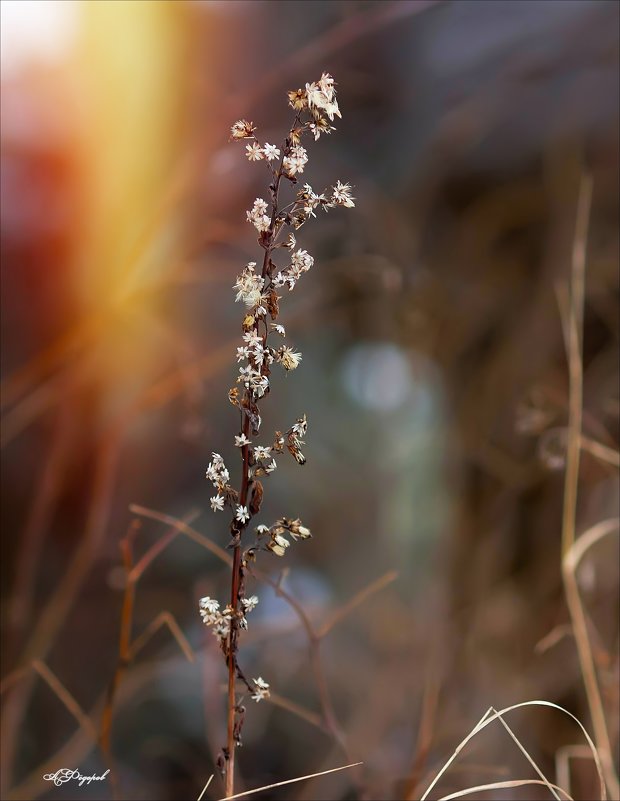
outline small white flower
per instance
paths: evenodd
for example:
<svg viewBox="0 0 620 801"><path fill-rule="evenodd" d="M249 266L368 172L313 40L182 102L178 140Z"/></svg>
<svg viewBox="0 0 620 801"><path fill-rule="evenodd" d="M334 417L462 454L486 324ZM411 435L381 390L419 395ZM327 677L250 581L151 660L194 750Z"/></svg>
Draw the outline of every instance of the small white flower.
<svg viewBox="0 0 620 801"><path fill-rule="evenodd" d="M286 333L284 325L272 323L271 325L272 329L282 337L286 336Z"/></svg>
<svg viewBox="0 0 620 801"><path fill-rule="evenodd" d="M210 500L211 509L214 511L223 511L225 499L222 495L218 494L218 495L211 497Z"/></svg>
<svg viewBox="0 0 620 801"><path fill-rule="evenodd" d="M252 443L250 441L244 433L240 434L242 435L235 436L235 447L243 447Z"/></svg>
<svg viewBox="0 0 620 801"><path fill-rule="evenodd" d="M256 460L265 460L269 458L271 451L271 447L261 446L255 446L254 451L254 455Z"/></svg>
<svg viewBox="0 0 620 801"><path fill-rule="evenodd" d="M304 213L309 216L316 217L314 210L317 206L327 203L327 199L324 194L316 194L311 186L306 183L303 188L303 190L298 193L298 202L303 203Z"/></svg>
<svg viewBox="0 0 620 801"><path fill-rule="evenodd" d="M203 610L210 614L214 614L219 611L220 606L218 601L210 598L211 597L207 596L200 599L199 604L200 611Z"/></svg>
<svg viewBox="0 0 620 801"><path fill-rule="evenodd" d="M260 198L256 198L253 205L252 212L254 214L265 214L268 209L268 203L264 199ZM248 266L252 265L254 269L256 266L256 262L250 262Z"/></svg>
<svg viewBox="0 0 620 801"><path fill-rule="evenodd" d="M348 183L344 184L338 180L336 186L333 188L331 200L333 204L351 208L355 206L354 199L351 195L351 187Z"/></svg>
<svg viewBox="0 0 620 801"><path fill-rule="evenodd" d="M263 152L265 157L268 161L277 160L280 156L280 150L274 145L267 143L265 143Z"/></svg>
<svg viewBox="0 0 620 801"><path fill-rule="evenodd" d="M266 391L269 387L269 379L265 376L258 373L254 373L251 378L250 383L250 387L259 398L264 396Z"/></svg>
<svg viewBox="0 0 620 801"><path fill-rule="evenodd" d="M236 520L243 524L244 523L249 520L250 516L247 506L237 505L236 512Z"/></svg>
<svg viewBox="0 0 620 801"><path fill-rule="evenodd" d="M246 343L250 349L255 349L258 345L262 346L262 338L256 333L257 332L253 330L243 334L243 339Z"/></svg>
<svg viewBox="0 0 620 801"><path fill-rule="evenodd" d="M224 618L219 618L213 625L213 634L217 637L221 639L225 639L229 637L230 631L230 626L229 621Z"/></svg>
<svg viewBox="0 0 620 801"><path fill-rule="evenodd" d="M292 427L292 432L299 437L303 437L307 432L308 425L307 424L307 420L304 414L303 417L299 418Z"/></svg>
<svg viewBox="0 0 620 801"><path fill-rule="evenodd" d="M220 454L214 453L212 455L212 460L209 464L206 471L206 478L212 482L215 487L219 489L221 485L226 484L230 478L229 473Z"/></svg>
<svg viewBox="0 0 620 801"><path fill-rule="evenodd" d="M259 598L255 595L248 598L243 598L242 601L243 608L246 613L254 610L259 602Z"/></svg>
<svg viewBox="0 0 620 801"><path fill-rule="evenodd" d="M269 534L270 530L269 529L266 525L262 524L258 525L255 530L257 534L257 535L262 536Z"/></svg>
<svg viewBox="0 0 620 801"><path fill-rule="evenodd" d="M271 462L264 468L266 473L271 473L276 469L277 465L275 459L272 458Z"/></svg>
<svg viewBox="0 0 620 801"><path fill-rule="evenodd" d="M308 271L314 265L314 259L306 250L298 249L297 252L291 255L291 264L302 272Z"/></svg>
<svg viewBox="0 0 620 801"><path fill-rule="evenodd" d="M307 151L300 145L296 145L292 147L288 156L284 158L283 163L284 169L290 177L298 173L302 173L308 160Z"/></svg>
<svg viewBox="0 0 620 801"><path fill-rule="evenodd" d="M266 682L260 677L253 679L255 689L252 695L252 699L258 702L265 698L269 698L270 694L270 685Z"/></svg>
<svg viewBox="0 0 620 801"><path fill-rule="evenodd" d="M237 362L241 362L249 357L249 351L247 347L237 347Z"/></svg>
<svg viewBox="0 0 620 801"><path fill-rule="evenodd" d="M287 277L283 272L279 272L273 279L273 285L278 288L283 287L287 282Z"/></svg>
<svg viewBox="0 0 620 801"><path fill-rule="evenodd" d="M199 611L203 624L209 626L216 626L221 620L221 615L219 611L219 602L207 596L199 600Z"/></svg>
<svg viewBox="0 0 620 801"><path fill-rule="evenodd" d="M233 288L237 290L236 302L242 301L249 309L259 304L263 300L262 290L264 286L264 279L254 272L255 262L250 262L243 271L241 275L238 276Z"/></svg>
<svg viewBox="0 0 620 801"><path fill-rule="evenodd" d="M251 355L254 362L256 366L260 366L263 363L266 352L261 340L253 346Z"/></svg>
<svg viewBox="0 0 620 801"><path fill-rule="evenodd" d="M251 210L246 212L246 219L253 224L258 231L265 231L269 229L271 221L266 212L268 207L267 202L258 197L255 201ZM255 263L252 263L255 267Z"/></svg>
<svg viewBox="0 0 620 801"><path fill-rule="evenodd" d="M333 78L327 73L323 73L320 80L316 83L306 84L306 96L310 109L315 108L324 111L332 122L335 114L340 118L341 115L335 95L334 84Z"/></svg>
<svg viewBox="0 0 620 801"><path fill-rule="evenodd" d="M256 161L264 159L264 153L260 146L255 142L246 145L246 155L249 161Z"/></svg>

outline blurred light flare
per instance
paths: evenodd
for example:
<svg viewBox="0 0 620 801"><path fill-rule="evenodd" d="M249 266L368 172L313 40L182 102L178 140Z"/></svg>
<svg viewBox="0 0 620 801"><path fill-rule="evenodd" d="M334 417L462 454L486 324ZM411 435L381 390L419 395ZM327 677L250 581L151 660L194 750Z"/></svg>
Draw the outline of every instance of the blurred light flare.
<svg viewBox="0 0 620 801"><path fill-rule="evenodd" d="M3 0L0 4L0 55L3 77L13 74L32 64L56 62L65 57L76 35L79 4L70 0Z"/></svg>
<svg viewBox="0 0 620 801"><path fill-rule="evenodd" d="M65 324L70 342L77 338L86 357L74 361L75 369L96 380L98 405L119 408L178 360L175 332L166 330L166 296L154 288L179 263L180 233L176 211L178 196L170 197L170 183L183 156L183 104L187 70L187 32L183 2L93 2L78 0L2 0L2 36L3 122L3 166L11 168L2 185L3 199L11 210L3 225L4 234L21 234L25 243L58 214L38 201L32 186L16 181L13 152L19 154L18 165L25 165L25 174L37 165L37 153L49 150L53 159L61 158L71 165L65 174L54 176L54 199L76 192L79 199L69 215L59 220L69 244L63 263L68 278L55 289L68 298L72 311ZM48 251L43 251L36 269L49 273ZM41 301L51 306L57 301L46 289ZM61 135L48 137L60 124ZM20 269L17 259L10 269Z"/></svg>

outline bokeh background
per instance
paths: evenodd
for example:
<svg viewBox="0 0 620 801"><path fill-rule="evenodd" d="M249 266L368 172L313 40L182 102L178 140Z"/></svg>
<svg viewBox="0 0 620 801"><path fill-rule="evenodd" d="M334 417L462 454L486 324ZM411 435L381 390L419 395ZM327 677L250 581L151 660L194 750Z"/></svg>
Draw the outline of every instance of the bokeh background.
<svg viewBox="0 0 620 801"><path fill-rule="evenodd" d="M333 214L301 229L297 240L316 257L316 266L283 305L282 321L305 358L297 373L277 377L265 407L264 429L287 428L302 411L309 415L307 466L284 461L268 483L264 517L301 516L315 538L290 549L283 584L317 628L334 622L320 642L321 665L341 740L323 726L324 690L317 686L303 625L288 603L257 581L258 606L243 644L246 672L269 680L276 702L250 706L239 760L239 791L361 760L364 767L273 791L263 797L287 799L416 798L486 710L538 698L561 704L592 728L562 584L560 554L569 387L561 310L569 283L580 182L590 174L593 188L586 257L582 449L576 533L618 516L618 3L603 0L334 2L259 2L2 0L2 575L3 675L2 798L111 798L111 784L51 788L41 774L64 767L102 773L105 764L95 742L106 694L117 665L125 575L119 543L131 529L136 560L164 536L170 541L136 584L132 637L139 637L162 611L173 616L196 656L190 663L166 628L159 629L123 673L116 697L110 743L121 799L197 799L225 739L224 668L215 640L196 615L200 595L226 596L227 570L214 554L134 506L189 521L195 530L225 548L226 521L210 512L204 471L212 450L221 452L238 477L232 438L238 421L225 396L234 378L240 313L231 288L240 267L259 253L244 211L265 191L265 168L247 163L241 146L228 142L230 124L241 116L255 121L264 140L280 143L290 117L284 93L329 71L336 77L343 120L311 149L305 176L316 189L339 178L353 183L357 209ZM614 533L590 551L579 574L612 749L618 744L618 546ZM495 724L478 736L442 779L434 798L470 785L536 775L507 732ZM563 748L585 743L576 725L553 709L533 708L512 713L511 727L551 778ZM575 798L594 798L597 791L591 759L573 761L569 785ZM496 798L548 798L545 787L495 791ZM283 564L266 557L261 566L276 579ZM217 776L205 798L224 795ZM85 710L81 726L65 703Z"/></svg>

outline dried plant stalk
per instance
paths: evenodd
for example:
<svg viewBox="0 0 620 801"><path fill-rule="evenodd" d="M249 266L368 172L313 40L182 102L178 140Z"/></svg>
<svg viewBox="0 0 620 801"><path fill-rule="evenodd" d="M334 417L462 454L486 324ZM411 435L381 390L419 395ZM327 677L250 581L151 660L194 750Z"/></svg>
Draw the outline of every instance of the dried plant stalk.
<svg viewBox="0 0 620 801"><path fill-rule="evenodd" d="M254 124L240 119L231 128L231 139L246 142L246 155L250 162L263 161L269 170L269 201L257 197L245 217L258 231L258 243L264 252L260 272L256 262L249 262L235 282L236 300L246 306L242 322L243 343L237 348L237 362L241 364L236 386L229 390L229 400L240 412L240 429L233 442L241 451L242 472L239 490L229 484L230 475L220 454L214 453L205 474L217 490L210 503L214 512L223 511L227 505L232 511L230 547L233 551L230 602L221 610L219 602L209 597L201 598L199 609L203 620L219 640L228 671L227 718L227 742L218 758L218 765L226 780L226 796L234 795L235 748L240 745L245 709L237 690L237 679L257 702L269 696L269 685L261 676L248 680L241 669L238 660L240 630L247 628L246 615L258 604L258 597L246 595L246 574L260 551L268 551L278 557L284 556L292 541L308 539L312 532L298 519L280 518L271 527L263 524L255 528L253 541L246 545L249 522L260 513L264 492L263 481L278 467L274 456L288 451L299 465L306 463L302 450L308 422L304 413L286 432L277 431L270 445L253 444L261 429L260 401L270 392L271 365L278 364L287 372L295 370L301 363L302 355L287 345L274 346L269 338L286 336L285 328L278 321L281 297L278 290L293 290L304 273L312 268L315 259L305 250L298 248L294 232L315 216L317 208L327 211L338 206L354 207L350 184L340 182L318 194L307 182L288 204L281 205L281 191L286 184L296 185L308 161L307 151L301 144L302 138L310 134L317 140L334 129L330 122L340 115L333 78L324 72L319 81L288 93L289 104L295 112L293 122L281 146L259 142ZM280 268L275 261L276 251L287 256L288 265Z"/></svg>

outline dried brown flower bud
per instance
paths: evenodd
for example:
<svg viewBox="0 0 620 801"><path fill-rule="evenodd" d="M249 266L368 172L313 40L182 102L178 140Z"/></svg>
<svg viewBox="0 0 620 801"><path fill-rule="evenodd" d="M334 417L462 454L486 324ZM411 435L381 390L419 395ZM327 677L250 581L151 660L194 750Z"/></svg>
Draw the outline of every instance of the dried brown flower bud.
<svg viewBox="0 0 620 801"><path fill-rule="evenodd" d="M305 89L294 90L288 91L289 104L296 110L302 110L308 106L308 102L306 94Z"/></svg>
<svg viewBox="0 0 620 801"><path fill-rule="evenodd" d="M270 315L272 320L274 320L278 317L279 313L279 304L278 302L280 298L276 293L275 289L271 289L268 294L265 303L266 308Z"/></svg>
<svg viewBox="0 0 620 801"><path fill-rule="evenodd" d="M260 510L263 498L263 486L260 481L255 481L252 492L249 508L251 515L256 515Z"/></svg>
<svg viewBox="0 0 620 801"><path fill-rule="evenodd" d="M233 124L231 128L231 138L237 140L237 139L250 138L252 137L256 129L253 123L246 120L239 120Z"/></svg>
<svg viewBox="0 0 620 801"><path fill-rule="evenodd" d="M298 145L301 141L302 134L303 132L303 128L296 127L298 128L293 128L290 132L289 137L293 145Z"/></svg>
<svg viewBox="0 0 620 801"><path fill-rule="evenodd" d="M255 322L255 317L249 314L245 316L242 324L243 330L246 332L250 331L253 329Z"/></svg>
<svg viewBox="0 0 620 801"><path fill-rule="evenodd" d="M287 447L292 456L294 457L298 464L303 465L307 462L306 458L297 445L289 443Z"/></svg>

